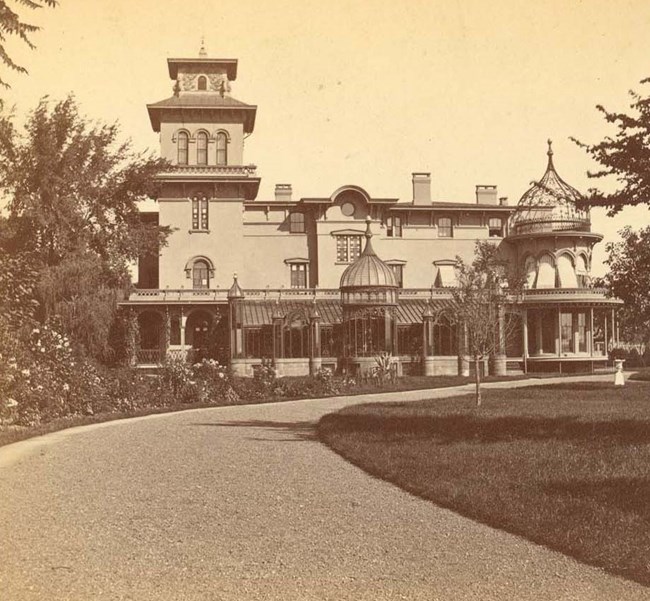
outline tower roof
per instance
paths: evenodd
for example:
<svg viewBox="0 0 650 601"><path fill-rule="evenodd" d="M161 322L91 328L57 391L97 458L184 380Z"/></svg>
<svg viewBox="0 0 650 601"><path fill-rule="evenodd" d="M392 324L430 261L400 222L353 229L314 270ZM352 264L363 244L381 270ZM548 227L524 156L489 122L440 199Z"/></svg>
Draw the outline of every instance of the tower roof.
<svg viewBox="0 0 650 601"><path fill-rule="evenodd" d="M547 220L563 220L586 219L588 215L583 211L578 209L576 204L583 196L573 187L567 183L558 175L553 162L552 142L548 139L548 160L546 172L540 180L532 183L531 187L524 193L518 203L516 212L512 216L513 224L524 221Z"/></svg>
<svg viewBox="0 0 650 601"><path fill-rule="evenodd" d="M371 243L372 234L370 228L370 221L368 218L366 233L365 231L366 242L364 250L356 261L346 268L341 277L340 284L340 289L363 288L397 288L397 284L392 269L381 260L376 254Z"/></svg>
<svg viewBox="0 0 650 601"><path fill-rule="evenodd" d="M204 56L200 56L196 58L171 58L167 59L169 73L170 79L177 79L179 69L197 67L208 72L223 71L227 74L229 81L236 81L238 61L237 59L213 58L209 58Z"/></svg>

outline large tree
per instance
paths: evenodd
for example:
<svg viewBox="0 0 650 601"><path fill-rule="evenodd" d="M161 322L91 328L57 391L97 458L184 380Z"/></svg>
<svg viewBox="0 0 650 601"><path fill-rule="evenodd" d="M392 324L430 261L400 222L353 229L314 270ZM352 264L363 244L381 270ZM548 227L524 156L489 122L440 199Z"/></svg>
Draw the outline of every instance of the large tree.
<svg viewBox="0 0 650 601"><path fill-rule="evenodd" d="M642 342L650 345L650 225L635 232L631 227L627 226L619 232L622 238L620 242L607 244L608 257L605 261L609 268L607 273L602 280L609 289L613 295L624 301L624 307L619 311L624 338L631 342Z"/></svg>
<svg viewBox="0 0 650 601"><path fill-rule="evenodd" d="M596 179L615 179L619 185L614 192L605 192L597 188L591 188L584 202L585 206L600 206L608 208L610 216L618 213L623 207L650 203L650 99L630 90L632 100L630 113L609 112L601 104L596 107L603 114L606 121L615 125L617 131L613 137L607 136L601 141L595 144L589 144L573 139L601 166L597 170L588 172L588 177ZM646 84L650 82L650 78L642 80L641 84Z"/></svg>
<svg viewBox="0 0 650 601"><path fill-rule="evenodd" d="M52 105L44 98L29 117L23 131L16 127L12 115L4 115L0 120L0 192L8 201L9 216L4 225L0 242L8 254L30 257L33 267L40 272L39 298L42 318L58 316L69 333L76 336L93 355L103 357L106 352L107 333L118 292L129 284L129 263L140 256L156 254L170 230L140 219L138 203L156 193L155 175L165 163L145 153L135 153L129 142L120 142L117 124L92 123L81 115L73 97Z"/></svg>
<svg viewBox="0 0 650 601"><path fill-rule="evenodd" d="M34 45L29 36L41 28L34 25L24 22L19 14L12 9L6 0L0 0L0 60L6 65L12 69L22 73L26 73L26 69L13 61L7 52L6 47L6 42L12 37L20 39L33 49ZM19 4L25 7L33 10L41 8L45 6L53 7L58 4L57 0L15 0L14 4ZM0 79L0 86L9 87L7 83Z"/></svg>
<svg viewBox="0 0 650 601"><path fill-rule="evenodd" d="M475 391L476 405L480 406L482 401L481 386L481 363L492 355L505 353L507 343L517 330L520 318L516 312L508 311L507 307L517 298L523 289L524 277L517 271L508 267L508 262L501 256L497 245L487 241L477 241L474 258L471 263L465 262L461 257L457 257L456 272L456 286L452 291L454 302L453 309L454 317L458 327L462 330L462 352L466 353L473 362L475 374Z"/></svg>

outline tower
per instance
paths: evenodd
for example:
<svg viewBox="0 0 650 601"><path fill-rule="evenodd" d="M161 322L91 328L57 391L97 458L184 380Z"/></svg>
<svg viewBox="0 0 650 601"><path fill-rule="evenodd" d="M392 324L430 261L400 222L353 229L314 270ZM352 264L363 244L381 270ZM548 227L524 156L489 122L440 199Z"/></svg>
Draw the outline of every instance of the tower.
<svg viewBox="0 0 650 601"><path fill-rule="evenodd" d="M226 286L237 267L236 254L237 244L242 238L242 202L256 199L260 182L254 165L244 164L244 139L254 131L257 107L231 97L231 83L237 78L237 59L208 58L203 47L198 58L168 58L169 77L173 80L173 96L147 106L152 128L160 134L161 157L169 164L157 177L161 186L159 196L159 224L175 228L160 256L160 287L205 289Z"/></svg>

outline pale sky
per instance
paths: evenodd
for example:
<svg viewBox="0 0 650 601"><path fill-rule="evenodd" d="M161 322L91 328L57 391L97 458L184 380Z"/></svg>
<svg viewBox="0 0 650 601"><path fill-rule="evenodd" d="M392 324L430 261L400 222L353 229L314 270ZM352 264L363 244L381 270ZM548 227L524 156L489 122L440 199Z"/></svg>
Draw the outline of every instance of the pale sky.
<svg viewBox="0 0 650 601"><path fill-rule="evenodd" d="M536 0L464 0L356 0L61 0L59 8L37 11L17 10L44 29L33 37L38 49L33 52L16 43L8 47L12 56L30 70L28 76L2 72L13 88L0 94L23 115L45 94L57 101L73 91L85 114L91 118L120 122L125 137L131 137L136 148L158 150L158 136L151 130L145 105L172 95L165 59L198 56L202 34L210 57L239 58L238 79L231 85L234 98L259 106L255 133L246 141L245 162L257 164L262 180L259 199L272 198L275 183L293 183L294 197L329 195L342 184L359 184L373 196L411 200L411 172L431 170L433 200L473 202L475 184L493 184L514 204L534 180L542 177L546 164L546 139L553 138L557 171L568 182L584 193L591 184L585 173L595 166L569 136L593 143L614 132L594 107L597 103L616 110L627 110L630 88L650 95L650 84L638 84L650 71L650 3L646 0ZM616 231L628 223L636 227L650 224L649 209L629 209L613 220L601 210L592 211L592 227L606 236L596 248L593 273L602 274L605 241L616 239Z"/></svg>

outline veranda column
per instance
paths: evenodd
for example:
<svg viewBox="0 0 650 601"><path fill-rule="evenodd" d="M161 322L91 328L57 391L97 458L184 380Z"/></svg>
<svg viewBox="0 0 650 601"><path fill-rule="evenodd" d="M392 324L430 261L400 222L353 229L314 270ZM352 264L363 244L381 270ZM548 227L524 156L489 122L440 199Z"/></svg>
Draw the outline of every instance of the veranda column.
<svg viewBox="0 0 650 601"><path fill-rule="evenodd" d="M497 335L498 339L493 359L493 375L500 376L505 376L507 364L506 357L505 323L505 308L503 305L499 305L498 310L498 314Z"/></svg>
<svg viewBox="0 0 650 601"><path fill-rule="evenodd" d="M527 373L527 362L529 354L528 341L528 312L526 308L523 311L522 323L523 341L523 353L524 373Z"/></svg>
<svg viewBox="0 0 650 601"><path fill-rule="evenodd" d="M231 338L230 342L231 354L231 360L242 357L244 352L243 343L243 322L242 307L244 296L243 292L238 283L236 272L233 277L233 284L228 292L229 312L229 321Z"/></svg>
<svg viewBox="0 0 650 601"><path fill-rule="evenodd" d="M467 378L470 374L470 358L467 351L469 345L467 325L463 323L464 324L458 324L457 328L458 334L458 357L459 367L458 374Z"/></svg>
<svg viewBox="0 0 650 601"><path fill-rule="evenodd" d="M281 311L278 303L277 302L272 315L273 333L273 360L275 365L276 360L284 357L283 340L283 325L284 317Z"/></svg>
<svg viewBox="0 0 650 601"><path fill-rule="evenodd" d="M423 324L422 349L423 375L427 376L431 376L435 375L434 363L433 354L434 356L433 339L434 315L430 306L428 306L423 313Z"/></svg>
<svg viewBox="0 0 650 601"><path fill-rule="evenodd" d="M310 375L312 376L316 375L322 366L321 347L321 338L320 325L321 317L315 304L311 313L310 326L311 335L310 362Z"/></svg>

